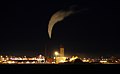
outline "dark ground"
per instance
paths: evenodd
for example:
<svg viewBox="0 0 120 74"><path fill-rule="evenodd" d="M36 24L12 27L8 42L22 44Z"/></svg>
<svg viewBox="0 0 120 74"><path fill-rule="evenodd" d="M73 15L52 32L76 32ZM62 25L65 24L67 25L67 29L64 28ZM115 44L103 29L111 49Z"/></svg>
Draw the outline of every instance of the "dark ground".
<svg viewBox="0 0 120 74"><path fill-rule="evenodd" d="M32 65L34 64L29 65L29 64L24 65L20 64L22 65L17 65L13 64L15 65L0 65L0 72L8 73L10 74L14 73L16 74L20 73L20 74L24 73L29 74L27 73L37 74L35 73L43 74L47 73L48 74L63 73L70 74L68 73L72 74L70 73L74 74L78 73L78 74L83 73L87 73L91 74L92 73L99 74L97 73L101 74L101 73L103 74L107 72L107 74L110 72L111 74L111 72L114 73L112 72L116 73L120 71L119 70L120 65L116 64L109 64L111 65L107 64L96 64L90 65L72 64L71 65L69 64L57 65L59 64L42 64L44 65L40 64L36 64Z"/></svg>

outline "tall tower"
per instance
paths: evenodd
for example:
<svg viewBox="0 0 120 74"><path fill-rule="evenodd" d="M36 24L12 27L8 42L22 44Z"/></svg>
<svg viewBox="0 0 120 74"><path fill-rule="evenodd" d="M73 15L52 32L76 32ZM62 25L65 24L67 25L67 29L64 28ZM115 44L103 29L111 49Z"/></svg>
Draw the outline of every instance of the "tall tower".
<svg viewBox="0 0 120 74"><path fill-rule="evenodd" d="M64 57L64 49L63 45L60 45L60 57Z"/></svg>

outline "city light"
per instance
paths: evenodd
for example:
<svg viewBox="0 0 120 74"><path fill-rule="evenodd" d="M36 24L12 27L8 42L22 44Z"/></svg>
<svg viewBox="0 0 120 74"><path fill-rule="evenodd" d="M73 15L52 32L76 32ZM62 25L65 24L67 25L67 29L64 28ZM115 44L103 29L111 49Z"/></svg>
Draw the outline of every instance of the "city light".
<svg viewBox="0 0 120 74"><path fill-rule="evenodd" d="M82 60L84 62L89 62L89 60L84 60L86 59Z"/></svg>
<svg viewBox="0 0 120 74"><path fill-rule="evenodd" d="M56 51L55 54L56 57L60 54Z"/></svg>
<svg viewBox="0 0 120 74"><path fill-rule="evenodd" d="M99 62L103 63L107 63L107 61L106 60L102 60Z"/></svg>
<svg viewBox="0 0 120 74"><path fill-rule="evenodd" d="M61 55L60 54L57 50L56 52L55 50L54 55L56 55L50 58L45 59L45 56L41 55L39 55L35 57L36 56L32 57L20 56L19 57L13 56L9 56L11 57L7 56L7 57L3 55L0 56L1 57L0 60L0 64L49 64L47 63L52 64L56 64L68 62L68 63L71 62L76 62L74 61L78 58L79 60L80 58L82 62L85 63L94 63L98 62L98 64L120 64L120 59L115 58L117 59L113 58L101 58L103 59L99 58L92 58L84 57L82 58L77 56L73 56L69 57L69 60L68 57L62 57L57 55Z"/></svg>
<svg viewBox="0 0 120 74"><path fill-rule="evenodd" d="M26 64L29 64L31 62L27 61Z"/></svg>
<svg viewBox="0 0 120 74"><path fill-rule="evenodd" d="M78 56L74 57L73 55L71 59L70 57L70 61L72 61L78 58Z"/></svg>
<svg viewBox="0 0 120 74"><path fill-rule="evenodd" d="M2 55L1 58L3 57Z"/></svg>

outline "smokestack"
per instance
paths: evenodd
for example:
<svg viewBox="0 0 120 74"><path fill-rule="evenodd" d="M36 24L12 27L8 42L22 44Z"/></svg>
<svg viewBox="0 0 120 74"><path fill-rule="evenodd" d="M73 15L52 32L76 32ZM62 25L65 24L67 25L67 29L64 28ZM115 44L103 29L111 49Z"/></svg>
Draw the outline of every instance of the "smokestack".
<svg viewBox="0 0 120 74"><path fill-rule="evenodd" d="M64 57L64 49L63 45L60 45L60 57Z"/></svg>

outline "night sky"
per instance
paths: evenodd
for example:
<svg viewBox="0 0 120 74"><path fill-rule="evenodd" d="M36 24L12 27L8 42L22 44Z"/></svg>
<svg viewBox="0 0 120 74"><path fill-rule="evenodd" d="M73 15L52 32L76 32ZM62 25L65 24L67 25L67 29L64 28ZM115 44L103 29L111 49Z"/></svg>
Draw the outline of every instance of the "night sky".
<svg viewBox="0 0 120 74"><path fill-rule="evenodd" d="M0 2L0 8L1 6L0 13L0 42L0 54L9 55L28 55L30 56L42 54L44 55L44 50L46 46L48 52L52 54L54 50L58 50L60 44L63 44L65 48L65 55L75 55L73 54L84 56L82 55L94 56L98 56L105 55L103 56L119 55L120 51L120 42L119 27L118 20L117 18L119 13L117 12L118 10L117 6L112 5L112 1L109 0L108 2L103 1L79 0L41 0L37 1L31 0L33 1L27 0L29 1L4 1ZM48 24L51 16L57 11L68 7L72 5L78 5L78 9L82 9L86 8L89 10L79 13L66 17L63 21L56 23L56 24L53 29L52 38L50 39L48 35Z"/></svg>

